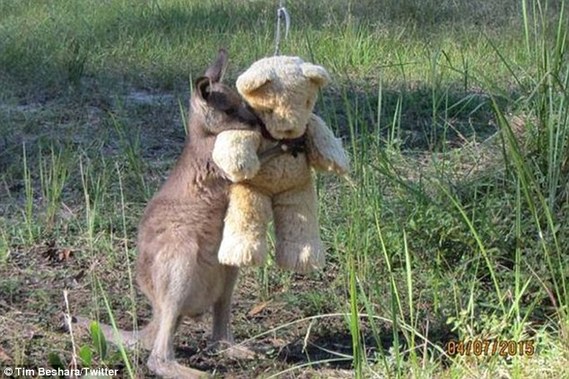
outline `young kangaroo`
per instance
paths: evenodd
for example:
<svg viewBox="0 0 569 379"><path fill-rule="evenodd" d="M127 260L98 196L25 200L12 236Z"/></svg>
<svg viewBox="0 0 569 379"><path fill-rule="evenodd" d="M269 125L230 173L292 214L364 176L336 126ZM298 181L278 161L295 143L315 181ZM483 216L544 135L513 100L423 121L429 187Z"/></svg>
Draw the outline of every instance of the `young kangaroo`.
<svg viewBox="0 0 569 379"><path fill-rule="evenodd" d="M199 378L203 373L177 363L174 356L173 339L177 327L184 316L197 317L213 307L213 341L232 341L230 318L231 299L239 268L221 265L218 261L217 253L222 237L223 222L228 202L227 194L229 182L213 162L211 156L216 135L226 129L252 129L258 126L258 119L236 92L221 83L221 77L227 63L227 53L221 49L217 60L195 83L194 93L191 99L191 112L188 124L188 137L181 155L165 183L148 204L139 226L138 238L137 283L150 302L153 310L152 320L138 333L120 331L123 342L128 345L138 342L151 351L147 364L150 370L161 376L169 378Z"/></svg>
<svg viewBox="0 0 569 379"><path fill-rule="evenodd" d="M141 289L151 302L153 309L152 319L141 335L142 343L151 349L148 367L154 372L164 377L179 378L191 378L199 376L200 372L183 366L175 362L173 346L173 336L178 324L183 316L197 317L213 307L213 330L212 337L214 341L232 341L230 326L230 310L232 293L238 274L238 269L220 264L216 258L222 235L223 222L228 202L227 192L229 182L213 162L211 155L216 135L226 129L252 129L258 124L258 119L241 99L237 93L220 82L227 63L227 53L222 49L217 61L196 81L194 95L191 100L191 114L189 122L189 137L180 158L163 186L148 204L139 227L138 242L137 281Z"/></svg>

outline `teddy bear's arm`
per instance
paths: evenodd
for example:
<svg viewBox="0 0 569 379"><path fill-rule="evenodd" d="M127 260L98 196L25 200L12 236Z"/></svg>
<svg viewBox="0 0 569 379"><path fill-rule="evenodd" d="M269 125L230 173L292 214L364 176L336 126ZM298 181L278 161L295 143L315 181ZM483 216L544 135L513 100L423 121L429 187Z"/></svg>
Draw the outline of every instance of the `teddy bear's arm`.
<svg viewBox="0 0 569 379"><path fill-rule="evenodd" d="M213 161L227 176L233 182L239 182L254 177L260 169L260 162L257 155L257 151L260 145L261 137L260 133L256 131L236 130L226 130L217 135L212 154Z"/></svg>
<svg viewBox="0 0 569 379"><path fill-rule="evenodd" d="M339 175L345 175L349 169L349 161L346 152L343 147L340 139L335 137L331 129L325 123L322 119L314 114L312 114L307 125L307 150L309 162L312 167L318 170L323 171L333 172Z"/></svg>

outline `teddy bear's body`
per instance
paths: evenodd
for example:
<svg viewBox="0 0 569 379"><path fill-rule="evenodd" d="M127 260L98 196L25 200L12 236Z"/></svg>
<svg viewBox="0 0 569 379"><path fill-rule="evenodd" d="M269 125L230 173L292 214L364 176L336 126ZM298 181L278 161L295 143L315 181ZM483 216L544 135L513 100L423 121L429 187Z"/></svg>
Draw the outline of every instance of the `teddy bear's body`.
<svg viewBox="0 0 569 379"><path fill-rule="evenodd" d="M313 182L312 173L306 153L300 152L294 156L291 154L283 154L272 159L261 165L259 170L255 176L240 183L253 186L262 192L274 195L286 191L301 187ZM262 139L258 151L262 152L274 146L274 142L266 139Z"/></svg>
<svg viewBox="0 0 569 379"><path fill-rule="evenodd" d="M260 264L264 262L267 250L266 234L269 221L273 218L275 231L275 256L279 266L299 272L306 272L322 266L324 262L323 247L319 233L317 201L312 168L346 174L348 167L347 158L340 142L322 120L312 113L318 90L328 79L328 74L323 68L303 61L299 58L278 56L263 59L255 63L237 79L237 89L264 122L266 129L265 133L257 131L227 131L218 135L212 156L216 163L234 183L230 186L229 205L225 220L224 233L218 256L221 263L238 266ZM305 152L294 154L282 154L261 165L258 155L283 141L300 137L305 139Z"/></svg>
<svg viewBox="0 0 569 379"><path fill-rule="evenodd" d="M262 164L253 177L239 181L230 187L229 204L225 220L224 233L218 256L221 263L235 266L263 264L266 256L267 246L266 234L269 220L274 220L276 257L278 266L300 272L305 272L321 267L324 263L324 254L319 232L317 216L318 210L312 170L306 153L301 152L296 154L282 154ZM275 147L275 139L264 138L259 134L253 140L259 140L256 149L249 154L254 155ZM221 140L230 134L221 136Z"/></svg>
<svg viewBox="0 0 569 379"><path fill-rule="evenodd" d="M300 272L304 272L321 267L324 263L324 254L318 228L316 195L311 170L307 163L306 154L300 154L295 157L286 155L273 159L270 163L263 166L256 176L231 187L229 208L225 221L229 228L224 228L224 236L228 249L223 251L230 253L221 263L236 265L264 263L267 248L266 244L268 221L274 219L276 259L279 266ZM234 257L240 257L237 262ZM258 238L250 239L253 235ZM248 212L254 208L255 212Z"/></svg>

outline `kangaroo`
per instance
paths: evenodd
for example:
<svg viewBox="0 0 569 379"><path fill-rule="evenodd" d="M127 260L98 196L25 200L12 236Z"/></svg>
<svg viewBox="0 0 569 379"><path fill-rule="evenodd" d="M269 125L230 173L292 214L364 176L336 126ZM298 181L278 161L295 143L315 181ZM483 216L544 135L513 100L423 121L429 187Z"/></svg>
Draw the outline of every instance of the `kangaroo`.
<svg viewBox="0 0 569 379"><path fill-rule="evenodd" d="M161 376L171 378L193 378L203 376L202 372L180 365L175 361L173 345L174 333L183 316L198 317L213 307L213 341L233 341L230 324L231 300L239 269L222 265L217 261L217 253L222 236L223 222L228 203L228 181L213 162L211 155L216 135L226 129L253 129L258 123L258 118L246 105L235 91L220 82L227 63L227 53L222 49L217 60L195 84L195 90L191 100L191 112L188 128L189 137L180 158L163 186L148 204L139 227L137 244L139 252L137 263L137 281L140 288L150 301L153 309L152 320L142 332L141 339L144 346L150 348L151 353L147 364L150 370Z"/></svg>
<svg viewBox="0 0 569 379"><path fill-rule="evenodd" d="M228 203L228 191L229 181L214 163L211 157L216 135L226 129L253 129L259 126L260 120L234 90L221 83L221 78L227 64L227 53L222 48L215 63L207 69L204 75L196 80L192 97L190 101L191 111L188 123L188 136L182 153L164 184L147 205L140 223L137 240L138 256L136 267L138 286L151 302L153 313L151 321L139 333L120 331L121 338L128 347L140 342L144 348L151 351L147 364L150 370L164 378L201 378L205 373L177 363L174 355L173 336L183 316L198 317L213 307L213 321L212 340L233 342L230 324L231 299L239 271L237 267L221 265L216 256L222 238L223 222ZM278 149L263 155L262 159L266 160L283 151ZM101 326L105 333L112 331L109 326Z"/></svg>

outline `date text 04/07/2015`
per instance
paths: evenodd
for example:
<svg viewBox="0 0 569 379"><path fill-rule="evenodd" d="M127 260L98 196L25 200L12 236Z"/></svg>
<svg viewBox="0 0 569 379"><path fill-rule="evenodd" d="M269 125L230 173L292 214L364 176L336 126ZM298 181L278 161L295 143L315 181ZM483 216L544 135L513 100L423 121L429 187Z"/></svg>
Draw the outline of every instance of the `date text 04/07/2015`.
<svg viewBox="0 0 569 379"><path fill-rule="evenodd" d="M517 355L530 357L535 354L534 340L524 340L520 341L492 339L475 339L465 341L459 340L460 341L452 340L447 342L445 350L448 355L453 356L457 355L468 356L482 356L499 355L503 357L509 357Z"/></svg>

